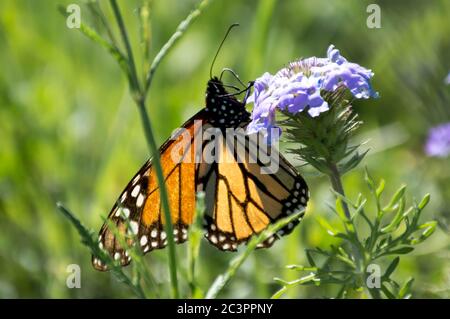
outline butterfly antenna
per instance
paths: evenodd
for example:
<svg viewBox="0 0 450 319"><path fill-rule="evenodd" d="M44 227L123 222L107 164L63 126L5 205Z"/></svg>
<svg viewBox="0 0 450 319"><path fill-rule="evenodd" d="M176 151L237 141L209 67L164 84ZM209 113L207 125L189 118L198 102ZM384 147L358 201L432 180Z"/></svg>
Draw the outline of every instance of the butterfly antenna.
<svg viewBox="0 0 450 319"><path fill-rule="evenodd" d="M212 72L214 65L214 64L219 53L227 37L230 32L234 27L239 26L239 24L237 23L233 23L228 29L221 43L218 48L216 53L213 59L210 69L210 78L212 78Z"/></svg>
<svg viewBox="0 0 450 319"><path fill-rule="evenodd" d="M221 80L225 72L227 72L231 73L240 84L244 87L246 87L246 86L241 80L237 74L231 69L227 68L224 68L221 73L219 79Z"/></svg>

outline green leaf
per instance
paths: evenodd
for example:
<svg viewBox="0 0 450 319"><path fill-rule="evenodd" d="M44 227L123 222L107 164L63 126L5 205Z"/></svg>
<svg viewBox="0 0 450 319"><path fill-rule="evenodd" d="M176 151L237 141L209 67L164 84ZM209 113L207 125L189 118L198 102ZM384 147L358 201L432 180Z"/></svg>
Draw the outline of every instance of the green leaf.
<svg viewBox="0 0 450 319"><path fill-rule="evenodd" d="M336 204L335 202L336 211L341 220L347 223L348 221L348 219L345 213L344 206L343 202L345 202L339 197L337 198L336 199Z"/></svg>
<svg viewBox="0 0 450 319"><path fill-rule="evenodd" d="M381 232L384 234L395 231L400 224L401 222L412 210L410 208L408 211L404 212L405 204L405 199L403 196L400 201L400 204L397 209L397 213L389 224L382 228L381 227Z"/></svg>
<svg viewBox="0 0 450 319"><path fill-rule="evenodd" d="M388 267L383 276L384 281L385 280L389 279L390 275L394 272L398 265L400 260L400 257L396 257L391 263Z"/></svg>
<svg viewBox="0 0 450 319"><path fill-rule="evenodd" d="M351 219L353 220L359 215L362 213L365 206L367 202L367 200L365 199L360 202L359 203L358 208L357 206L353 214ZM370 220L369 223L371 226Z"/></svg>
<svg viewBox="0 0 450 319"><path fill-rule="evenodd" d="M426 194L422 200L418 205L418 208L421 210L423 210L429 202L430 200L430 194Z"/></svg>
<svg viewBox="0 0 450 319"><path fill-rule="evenodd" d="M403 185L398 189L392 198L390 202L384 209L384 210L388 211L392 210L399 201L404 198L405 191L406 189L406 185Z"/></svg>
<svg viewBox="0 0 450 319"><path fill-rule="evenodd" d="M340 173L343 174L353 169L360 164L360 163L364 158L369 151L369 149L367 149L367 150L360 154L361 153L356 152L354 156L347 161L347 162L340 166Z"/></svg>
<svg viewBox="0 0 450 319"><path fill-rule="evenodd" d="M313 250L307 249L305 251L306 256L308 261L311 266L316 267L316 264L312 255Z"/></svg>
<svg viewBox="0 0 450 319"><path fill-rule="evenodd" d="M379 199L381 195L384 190L385 186L385 181L386 180L382 179L381 180L378 187L377 187L376 191L376 195L378 199Z"/></svg>
<svg viewBox="0 0 450 319"><path fill-rule="evenodd" d="M385 284L384 283L381 285L381 289L388 299L396 299L395 295L390 291L389 290Z"/></svg>
<svg viewBox="0 0 450 319"><path fill-rule="evenodd" d="M369 188L372 192L375 192L376 186L375 188L375 183L368 170L366 166L365 171L365 180Z"/></svg>
<svg viewBox="0 0 450 319"><path fill-rule="evenodd" d="M435 230L437 225L437 221L430 221L420 225L417 229L420 230L420 229L424 229L419 238L413 239L409 242L413 245L416 245L420 243L421 243L428 238L433 234Z"/></svg>
<svg viewBox="0 0 450 319"><path fill-rule="evenodd" d="M339 231L335 229L332 225L330 225L326 219L321 216L317 216L316 219L321 227L324 228L327 233L332 236L336 236L336 235Z"/></svg>
<svg viewBox="0 0 450 319"><path fill-rule="evenodd" d="M400 290L398 296L401 299L409 299L411 296L411 288L414 281L414 278L410 277Z"/></svg>

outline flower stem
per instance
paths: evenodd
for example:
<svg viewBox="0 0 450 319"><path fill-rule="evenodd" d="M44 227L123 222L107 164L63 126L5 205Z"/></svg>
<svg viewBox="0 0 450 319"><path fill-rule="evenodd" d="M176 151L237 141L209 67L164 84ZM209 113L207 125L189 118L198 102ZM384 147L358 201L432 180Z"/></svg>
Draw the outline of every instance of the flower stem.
<svg viewBox="0 0 450 319"><path fill-rule="evenodd" d="M169 264L172 294L173 298L179 298L178 282L177 277L177 269L175 245L173 233L173 228L167 191L165 183L164 176L160 160L159 151L155 140L151 122L148 115L145 102L147 90L141 89L140 82L137 73L134 61L133 54L124 23L118 6L116 0L110 0L111 5L124 43L127 54L128 70L128 74L133 98L138 107L146 139L149 146L152 159L152 164L155 169L157 178L165 221L165 228L167 235Z"/></svg>
<svg viewBox="0 0 450 319"><path fill-rule="evenodd" d="M139 79L137 75L134 59L131 46L128 37L126 30L121 13L117 4L116 0L110 0L111 5L123 40L127 54L129 66L129 74L131 87L134 94L138 94L140 91Z"/></svg>
<svg viewBox="0 0 450 319"><path fill-rule="evenodd" d="M329 166L331 173L329 176L333 189L338 193L345 197L345 194L342 182L340 173L335 163L329 163ZM350 221L351 217L347 203L343 202L342 203L343 208L346 216Z"/></svg>
<svg viewBox="0 0 450 319"><path fill-rule="evenodd" d="M158 149L154 136L152 126L148 116L144 98L142 98L137 101L139 111L147 142L149 146L152 157L152 164L156 172L158 183L165 221L165 230L167 234L168 248L169 263L172 292L173 298L179 298L177 274L177 267L175 245L173 233L173 228L168 197L167 189L166 187Z"/></svg>

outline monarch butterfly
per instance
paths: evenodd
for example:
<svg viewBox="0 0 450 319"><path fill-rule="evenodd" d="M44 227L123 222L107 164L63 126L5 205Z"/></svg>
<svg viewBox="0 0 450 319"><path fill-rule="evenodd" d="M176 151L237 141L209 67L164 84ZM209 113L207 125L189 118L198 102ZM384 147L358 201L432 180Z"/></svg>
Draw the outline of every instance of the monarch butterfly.
<svg viewBox="0 0 450 319"><path fill-rule="evenodd" d="M194 140L208 129L214 128L223 131L229 128L245 128L250 120L250 115L245 108L245 101L240 101L226 91L222 82L216 76L208 81L206 93L206 107L197 113L182 126L192 138L183 140L181 134L177 134L162 145L160 149L160 157L166 185L169 192L169 200L175 243L184 243L187 239L188 226L193 223L195 210L196 191L204 191L206 209L204 218L205 236L211 244L224 251L235 251L240 243L246 242L251 236L264 230L268 225L297 210L305 208L309 195L306 183L293 167L282 155L278 153L279 169L274 173L261 173L265 167L250 150L251 138L242 131L233 137L234 146L223 136L219 137L220 152L216 152L220 159L210 163L190 161L185 160L185 156L195 157ZM109 214L108 219L116 225L118 231L122 234L129 232L135 234L143 253L156 249L164 248L167 243L167 235L164 230L165 218L161 210L159 189L157 185L157 178L149 159L127 185ZM130 264L131 258L122 247L106 222L99 232L99 246L122 265ZM260 244L259 248L270 247L276 239L291 232L300 221L295 220ZM108 269L99 259L93 256L92 261L94 268L98 270ZM216 139L212 139L201 143L201 151L205 150ZM177 148L182 151L183 157L174 161L173 154Z"/></svg>
<svg viewBox="0 0 450 319"><path fill-rule="evenodd" d="M206 93L206 106L184 124L181 130L165 142L160 148L160 158L169 200L174 239L176 243L186 242L188 235L188 227L193 223L196 206L196 193L202 190L205 194L204 228L206 232L205 236L211 244L223 251L236 251L239 244L246 242L251 236L264 230L268 225L294 212L305 208L309 197L308 188L304 180L287 160L273 148L269 149L271 164L276 163L276 171L261 158L260 135L249 136L244 131L250 121L250 114L244 106L253 83L249 84L245 90L230 94L220 79L212 76L212 68L217 55L229 32L237 24L233 24L228 30L212 62ZM121 236L132 232L144 254L152 250L164 248L167 244L167 235L164 229L165 217L161 210L160 196L155 173L150 158L135 175L125 188L109 214L108 221L114 223ZM132 259L120 243L106 221L99 232L98 245L123 266L128 265ZM279 237L290 233L299 222L295 220L261 243L258 248L270 247ZM97 256L92 256L92 263L95 269L103 271L108 269ZM247 96L240 102L235 96L247 91ZM213 162L205 156L207 148L211 150ZM212 132L208 139L197 138ZM127 245L133 245L133 239L127 238ZM229 129L234 129L231 138L227 133ZM240 81L232 70L223 69L230 72Z"/></svg>

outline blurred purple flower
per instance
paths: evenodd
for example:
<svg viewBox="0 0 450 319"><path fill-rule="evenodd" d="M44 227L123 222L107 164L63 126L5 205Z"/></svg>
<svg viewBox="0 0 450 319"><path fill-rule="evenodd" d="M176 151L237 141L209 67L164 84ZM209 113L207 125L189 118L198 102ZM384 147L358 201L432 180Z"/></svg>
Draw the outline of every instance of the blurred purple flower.
<svg viewBox="0 0 450 319"><path fill-rule="evenodd" d="M425 151L428 156L441 157L445 157L450 155L450 122L443 124L439 125L430 129L425 147Z"/></svg>
<svg viewBox="0 0 450 319"><path fill-rule="evenodd" d="M275 113L276 109L287 111L293 115L306 109L310 116L315 117L328 110L330 105L322 98L321 91L334 91L339 87L345 86L356 99L364 98L377 97L378 93L373 91L370 82L373 72L357 64L348 62L332 44L327 51L327 58L312 57L293 62L273 75L267 72L255 81L253 94L248 98L248 103L254 103L251 122L248 127L248 132L253 133L264 130L275 128Z"/></svg>

